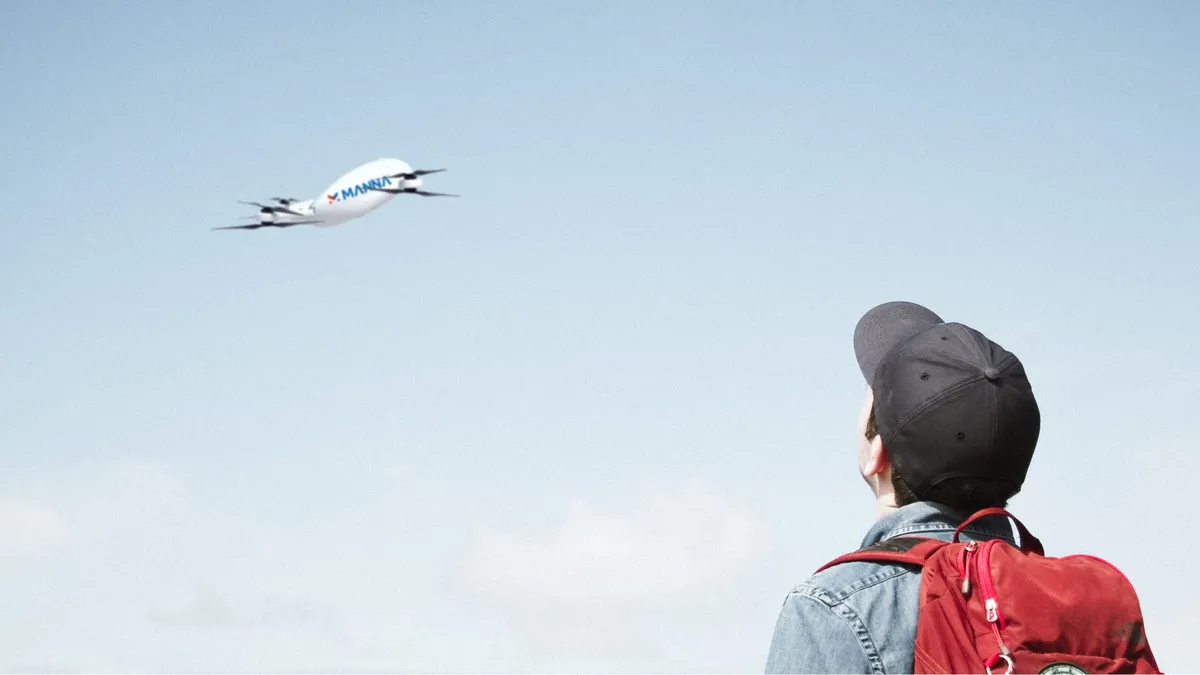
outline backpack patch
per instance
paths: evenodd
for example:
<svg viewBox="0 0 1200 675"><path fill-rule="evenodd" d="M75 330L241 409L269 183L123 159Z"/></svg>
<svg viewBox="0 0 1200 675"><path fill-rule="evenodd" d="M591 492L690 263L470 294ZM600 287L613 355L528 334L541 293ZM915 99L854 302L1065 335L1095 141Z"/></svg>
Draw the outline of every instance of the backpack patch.
<svg viewBox="0 0 1200 675"><path fill-rule="evenodd" d="M1048 665L1037 673L1040 675L1087 675L1087 671L1075 664L1067 662L1057 662Z"/></svg>

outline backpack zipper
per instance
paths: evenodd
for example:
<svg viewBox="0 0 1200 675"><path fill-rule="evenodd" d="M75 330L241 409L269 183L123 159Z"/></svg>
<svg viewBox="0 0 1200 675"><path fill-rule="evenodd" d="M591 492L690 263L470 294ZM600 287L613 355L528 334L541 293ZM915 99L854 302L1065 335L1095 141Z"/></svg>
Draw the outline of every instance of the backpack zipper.
<svg viewBox="0 0 1200 675"><path fill-rule="evenodd" d="M1008 656L1011 652L1004 642L1000 631L1006 624L998 602L998 598L990 568L991 553L993 548L998 544L999 540L990 540L981 546L977 560L977 574L985 602L986 618L991 626L1001 652L988 661L993 661L1002 656Z"/></svg>
<svg viewBox="0 0 1200 675"><path fill-rule="evenodd" d="M990 568L991 551L999 541L992 540L983 544L980 550L977 562L978 566L977 572L982 591L984 595L988 622L1000 628L1004 628L1005 622L999 607L997 595Z"/></svg>
<svg viewBox="0 0 1200 675"><path fill-rule="evenodd" d="M958 562L958 568L960 575L963 579L961 590L964 596L969 596L971 589L971 582L970 578L971 564L971 556L976 550L977 544L973 540L968 542L960 554Z"/></svg>

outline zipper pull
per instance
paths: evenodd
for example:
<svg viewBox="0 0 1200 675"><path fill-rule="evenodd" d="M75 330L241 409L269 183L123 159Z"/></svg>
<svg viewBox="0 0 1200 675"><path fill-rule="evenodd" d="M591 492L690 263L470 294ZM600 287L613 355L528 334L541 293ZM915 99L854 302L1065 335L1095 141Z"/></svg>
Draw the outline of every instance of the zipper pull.
<svg viewBox="0 0 1200 675"><path fill-rule="evenodd" d="M998 606L996 600L993 598L988 598L985 604L987 611L987 621L990 623L998 623Z"/></svg>
<svg viewBox="0 0 1200 675"><path fill-rule="evenodd" d="M968 596L971 590L970 573L971 568L970 557L975 550L976 542L968 542L963 555L963 581L961 591L964 596Z"/></svg>

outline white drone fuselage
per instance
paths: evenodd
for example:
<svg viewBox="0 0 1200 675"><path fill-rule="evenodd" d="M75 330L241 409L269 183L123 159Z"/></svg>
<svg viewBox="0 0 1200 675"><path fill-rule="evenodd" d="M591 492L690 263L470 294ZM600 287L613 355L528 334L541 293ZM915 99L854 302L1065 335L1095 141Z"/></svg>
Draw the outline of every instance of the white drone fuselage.
<svg viewBox="0 0 1200 675"><path fill-rule="evenodd" d="M421 178L396 178L397 174L412 173L412 167L402 160L391 158L381 158L361 165L345 173L328 186L318 198L300 201L277 200L272 212L261 212L258 221L264 224L310 224L317 227L330 227L364 216L386 204L395 198L396 194L378 190L420 189L423 185ZM294 213L283 212L279 209L286 209Z"/></svg>
<svg viewBox="0 0 1200 675"><path fill-rule="evenodd" d="M305 203L314 218L320 221L319 226L331 226L364 216L394 199L396 194L379 191L373 188L384 188L397 189L422 187L423 183L420 178L405 179L390 177L399 174L412 172L412 167L401 159L385 158L369 162L349 171L337 179L316 199Z"/></svg>

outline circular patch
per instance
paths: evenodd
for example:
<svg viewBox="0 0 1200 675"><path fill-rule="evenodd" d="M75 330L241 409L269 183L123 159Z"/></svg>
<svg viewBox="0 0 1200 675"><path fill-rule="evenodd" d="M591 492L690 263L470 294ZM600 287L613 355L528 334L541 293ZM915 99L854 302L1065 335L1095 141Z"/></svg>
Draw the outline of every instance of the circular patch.
<svg viewBox="0 0 1200 675"><path fill-rule="evenodd" d="M1051 664L1039 671L1038 675L1087 675L1087 671L1075 664L1064 662L1057 662Z"/></svg>

